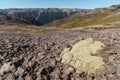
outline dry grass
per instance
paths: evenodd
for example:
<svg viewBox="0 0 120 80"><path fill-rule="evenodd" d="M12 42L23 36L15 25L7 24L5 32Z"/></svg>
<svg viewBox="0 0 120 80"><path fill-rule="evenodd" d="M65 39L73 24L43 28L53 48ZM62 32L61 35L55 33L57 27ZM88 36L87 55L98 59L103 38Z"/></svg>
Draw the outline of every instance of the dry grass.
<svg viewBox="0 0 120 80"><path fill-rule="evenodd" d="M97 30L102 30L109 29L120 28L120 26L117 26L113 27L91 27L92 29Z"/></svg>
<svg viewBox="0 0 120 80"><path fill-rule="evenodd" d="M86 16L87 15L83 16L79 15L80 14L70 16L64 19L55 21L53 23L46 25L52 27L56 27L65 29L72 28L82 27L95 25L99 25L109 23L120 21L120 14L116 13L114 13L109 11L104 13L99 13L91 15L88 15ZM115 15L116 14L118 15Z"/></svg>
<svg viewBox="0 0 120 80"><path fill-rule="evenodd" d="M39 34L44 31L42 30L37 26L31 25L24 25L20 24L22 25L0 25L0 30L5 32L9 32L20 33L26 33L35 34Z"/></svg>
<svg viewBox="0 0 120 80"><path fill-rule="evenodd" d="M35 29L33 29L32 32L34 34L39 34L43 31L38 29L39 30Z"/></svg>

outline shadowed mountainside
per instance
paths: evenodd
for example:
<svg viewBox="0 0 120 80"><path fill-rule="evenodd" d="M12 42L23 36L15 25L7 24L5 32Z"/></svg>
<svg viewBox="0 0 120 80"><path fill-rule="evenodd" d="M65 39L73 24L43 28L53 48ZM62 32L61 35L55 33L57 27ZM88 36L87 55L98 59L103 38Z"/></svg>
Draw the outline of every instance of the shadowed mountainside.
<svg viewBox="0 0 120 80"><path fill-rule="evenodd" d="M3 17L4 20L0 19L2 20L2 23L10 22L15 23L29 24L36 25L43 25L53 21L54 20L62 19L72 14L79 13L85 13L89 11L90 10L74 9L69 9L65 8L61 9L57 8L45 8L47 9L41 8L30 8L26 9L0 9L0 15L4 15L5 17L9 17L9 19L7 19Z"/></svg>

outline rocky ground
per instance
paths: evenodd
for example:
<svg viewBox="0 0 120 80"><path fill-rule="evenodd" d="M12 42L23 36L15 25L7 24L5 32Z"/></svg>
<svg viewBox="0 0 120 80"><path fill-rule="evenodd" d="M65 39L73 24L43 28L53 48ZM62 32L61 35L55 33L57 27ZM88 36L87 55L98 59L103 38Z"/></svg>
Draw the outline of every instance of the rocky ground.
<svg viewBox="0 0 120 80"><path fill-rule="evenodd" d="M28 34L12 33L8 33L4 32L0 33L0 80L120 80L120 29L115 29L99 31L87 30L58 30L54 29L52 30L48 30L45 32L38 34ZM106 60L105 63L106 63L102 68L97 70L95 74L88 74L85 72L74 69L72 66L65 64L61 64L61 59L60 55L64 48L66 47L70 47L75 43L79 41L87 38L91 37L95 40L99 40L105 44L108 50L108 54L106 58L105 56L107 55L103 53L103 57L107 59Z"/></svg>

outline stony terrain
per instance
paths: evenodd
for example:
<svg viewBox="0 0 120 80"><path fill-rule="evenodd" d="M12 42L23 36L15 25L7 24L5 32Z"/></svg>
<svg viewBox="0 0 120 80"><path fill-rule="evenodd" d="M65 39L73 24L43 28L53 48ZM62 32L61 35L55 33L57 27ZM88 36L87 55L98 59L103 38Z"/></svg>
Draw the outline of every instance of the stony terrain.
<svg viewBox="0 0 120 80"><path fill-rule="evenodd" d="M5 32L0 33L0 80L120 80L120 49L119 51L120 45L120 29L111 29L99 31L89 30L80 30L82 29L71 30L47 29L45 30L47 31L39 34L33 34L9 33L9 34ZM102 52L104 58L104 62L106 63L102 68L97 70L95 74L88 74L85 72L74 69L72 66L65 64L61 64L61 56L60 58L61 53L65 47L70 47L77 42L84 39L88 38L91 37L95 40L98 40L102 42L106 45L108 51L106 52ZM105 54L108 53L107 55Z"/></svg>

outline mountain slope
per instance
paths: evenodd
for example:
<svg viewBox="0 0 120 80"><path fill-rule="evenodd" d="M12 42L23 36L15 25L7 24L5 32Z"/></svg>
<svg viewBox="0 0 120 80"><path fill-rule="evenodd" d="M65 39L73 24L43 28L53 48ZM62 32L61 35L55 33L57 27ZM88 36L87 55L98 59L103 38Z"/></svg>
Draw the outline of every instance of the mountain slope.
<svg viewBox="0 0 120 80"><path fill-rule="evenodd" d="M47 26L53 27L68 28L82 27L87 26L98 25L110 23L120 21L120 5L114 6L116 5L112 6L108 8L99 8L95 9L88 13L83 14L79 13L72 15L60 20L57 20L51 23L46 25Z"/></svg>
<svg viewBox="0 0 120 80"><path fill-rule="evenodd" d="M1 13L0 14L0 24L7 23L8 19L9 18L5 15Z"/></svg>
<svg viewBox="0 0 120 80"><path fill-rule="evenodd" d="M9 16L5 14L1 13L0 14L0 24L37 24L35 20L31 18L27 17L22 18L24 19L20 18L16 18L16 16Z"/></svg>
<svg viewBox="0 0 120 80"><path fill-rule="evenodd" d="M71 9L62 8L64 9L54 8L45 8L47 9L41 8L29 8L27 9L1 9L0 12L10 17L12 20L11 22L15 22L18 23L16 22L21 23L19 22L23 23L37 25L42 25L46 24L55 20L62 19L72 14L86 12L90 10Z"/></svg>

